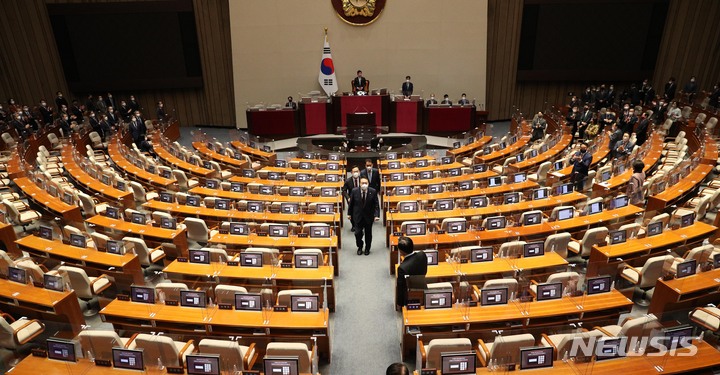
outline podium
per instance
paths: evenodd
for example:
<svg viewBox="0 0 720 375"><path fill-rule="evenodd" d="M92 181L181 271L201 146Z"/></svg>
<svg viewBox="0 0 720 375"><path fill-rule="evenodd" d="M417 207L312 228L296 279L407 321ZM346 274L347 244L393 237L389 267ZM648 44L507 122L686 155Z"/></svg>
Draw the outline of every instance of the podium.
<svg viewBox="0 0 720 375"><path fill-rule="evenodd" d="M330 104L324 101L320 101L318 102L301 102L299 106L300 118L300 135L306 136L307 135L326 134L333 133L330 127L331 119Z"/></svg>
<svg viewBox="0 0 720 375"><path fill-rule="evenodd" d="M373 112L360 112L356 113L346 113L346 123L348 127L353 126L372 125L376 125L376 114Z"/></svg>
<svg viewBox="0 0 720 375"><path fill-rule="evenodd" d="M390 127L392 132L420 133L423 115L423 103L418 96L413 95L411 98L406 99L400 96L395 99L391 104L391 118Z"/></svg>
<svg viewBox="0 0 720 375"><path fill-rule="evenodd" d="M246 111L248 130L251 134L262 137L271 138L292 137L299 133L298 124L298 111L293 109L286 108L278 109L259 109L253 108Z"/></svg>
<svg viewBox="0 0 720 375"><path fill-rule="evenodd" d="M374 121L371 123L363 123L359 125L367 125L382 126L389 123L389 95L348 96L344 95L334 97L333 104L335 112L334 120L335 126L348 127L348 114L369 113L374 113Z"/></svg>

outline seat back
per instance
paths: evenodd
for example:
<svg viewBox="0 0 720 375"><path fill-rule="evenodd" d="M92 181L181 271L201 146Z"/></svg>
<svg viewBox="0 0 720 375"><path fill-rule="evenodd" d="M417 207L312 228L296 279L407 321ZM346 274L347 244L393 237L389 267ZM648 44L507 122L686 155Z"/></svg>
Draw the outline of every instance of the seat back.
<svg viewBox="0 0 720 375"><path fill-rule="evenodd" d="M519 224L524 226L525 218L528 215L535 214L539 214L542 220L542 216L543 212L539 210L533 210L531 211L527 211L522 213L520 217L518 225Z"/></svg>
<svg viewBox="0 0 720 375"><path fill-rule="evenodd" d="M571 239L571 234L567 232L553 234L547 237L544 244L544 248L546 251L555 252L564 258L567 258L567 248L569 243Z"/></svg>
<svg viewBox="0 0 720 375"><path fill-rule="evenodd" d="M43 281L45 273L42 268L38 265L31 259L24 259L16 262L16 267L20 268L25 270L28 276L33 278L33 281L39 281L37 282Z"/></svg>
<svg viewBox="0 0 720 375"><path fill-rule="evenodd" d="M689 260L693 259L697 261L697 264L700 264L709 260L710 255L712 254L715 249L714 245L710 244L695 247L691 249L684 255L684 259Z"/></svg>
<svg viewBox="0 0 720 375"><path fill-rule="evenodd" d="M621 230L625 230L627 233L627 238L637 238L638 235L641 228L640 224L636 223L631 223L623 225L618 229Z"/></svg>
<svg viewBox="0 0 720 375"><path fill-rule="evenodd" d="M654 286L657 281L663 274L664 270L669 269L674 259L672 255L655 256L648 259L640 270L640 281L637 287L644 288L648 288Z"/></svg>
<svg viewBox="0 0 720 375"><path fill-rule="evenodd" d="M537 174L538 182L543 182L546 180L547 174L549 171L552 164L552 163L548 161L549 162L544 162L540 164Z"/></svg>
<svg viewBox="0 0 720 375"><path fill-rule="evenodd" d="M509 241L511 242L506 242L501 245L497 255L500 257L511 258L518 257L522 256L523 250L526 243L525 241Z"/></svg>
<svg viewBox="0 0 720 375"><path fill-rule="evenodd" d="M109 330L85 330L80 332L77 336L82 349L82 353L86 353L91 352L94 358L105 360L112 360L112 347L123 347L123 343L119 336L115 331Z"/></svg>
<svg viewBox="0 0 720 375"><path fill-rule="evenodd" d="M587 257L590 255L592 247L597 244L605 243L605 241L609 230L605 227L599 227L595 228L592 228L585 232L581 244L582 242L580 257Z"/></svg>
<svg viewBox="0 0 720 375"><path fill-rule="evenodd" d="M235 305L235 293L247 294L247 290L245 287L229 285L220 284L215 287L214 292L216 303L228 304Z"/></svg>
<svg viewBox="0 0 720 375"><path fill-rule="evenodd" d="M289 290L283 290L278 292L277 299L277 304L279 305L290 306L291 299L290 297L294 295L313 295L312 291L308 289L291 289Z"/></svg>
<svg viewBox="0 0 720 375"><path fill-rule="evenodd" d="M187 285L183 283L165 282L160 283L156 284L155 288L157 292L162 291L165 296L165 300L169 300L180 301L180 291L184 291L188 289Z"/></svg>
<svg viewBox="0 0 720 375"><path fill-rule="evenodd" d="M135 181L130 181L129 184L131 189L133 193L134 199L137 202L142 202L142 203L146 202L146 192L143 186L137 182Z"/></svg>
<svg viewBox="0 0 720 375"><path fill-rule="evenodd" d="M14 349L18 346L15 340L14 335L14 330L11 326L5 319L4 317L0 317L0 347L8 349Z"/></svg>
<svg viewBox="0 0 720 375"><path fill-rule="evenodd" d="M442 220L441 225L441 230L443 230L447 231L449 226L451 223L460 222L466 222L466 219L464 218L446 218Z"/></svg>
<svg viewBox="0 0 720 375"><path fill-rule="evenodd" d="M112 239L110 237L104 234L97 232L92 232L90 234L96 249L100 250L102 249L103 250L107 249L107 241Z"/></svg>
<svg viewBox="0 0 720 375"><path fill-rule="evenodd" d="M312 363L311 352L306 344L302 343L278 342L270 342L266 348L266 355L271 356L293 357L297 356L299 360L299 367L298 371L301 373L312 373Z"/></svg>
<svg viewBox="0 0 720 375"><path fill-rule="evenodd" d="M472 350L472 345L470 339L466 338L452 338L448 339L434 339L429 342L426 348L426 362L423 368L441 368L441 354L448 352L459 352Z"/></svg>
<svg viewBox="0 0 720 375"><path fill-rule="evenodd" d="M148 364L157 364L159 359L164 366L168 366L179 367L181 364L179 357L179 351L175 343L171 337L165 336L153 335L141 333L137 335L134 341L138 349L143 349L143 357Z"/></svg>
<svg viewBox="0 0 720 375"><path fill-rule="evenodd" d="M176 180L178 185L181 189L186 190L188 189L188 180L184 172L181 170L173 169L172 173Z"/></svg>
<svg viewBox="0 0 720 375"><path fill-rule="evenodd" d="M277 259L279 255L279 250L270 248L251 247L246 249L245 252L254 253L259 253L263 254L263 259L262 261L264 265L268 265L272 264L273 260Z"/></svg>
<svg viewBox="0 0 720 375"><path fill-rule="evenodd" d="M79 298L84 299L92 299L95 295L92 290L90 280L86 273L84 269L78 267L66 266L60 266L58 270L61 274L66 274L72 287L76 293Z"/></svg>
<svg viewBox="0 0 720 375"><path fill-rule="evenodd" d="M10 266L15 267L15 263L4 250L0 250L0 274L7 276L8 274L8 269Z"/></svg>
<svg viewBox="0 0 720 375"><path fill-rule="evenodd" d="M494 341L490 353L490 359L495 359L499 364L514 363L518 363L519 361L520 348L534 346L535 343L535 339L533 335L528 333L529 334L523 334L507 336L497 336Z"/></svg>
<svg viewBox="0 0 720 375"><path fill-rule="evenodd" d="M149 250L143 239L134 237L125 237L122 239L125 244L126 252L134 252L140 261L141 265L148 266L151 264L149 254Z"/></svg>
<svg viewBox="0 0 720 375"><path fill-rule="evenodd" d="M219 355L220 359L220 367L221 371L230 373L234 370L240 371L244 371L244 365L243 358L244 354L241 346L237 341L210 339L203 339L198 343L199 352L203 354L212 354Z"/></svg>
<svg viewBox="0 0 720 375"><path fill-rule="evenodd" d="M623 324L618 335L620 337L626 337L630 338L635 337L644 337L649 336L652 331L653 330L660 327L658 319L652 314L645 315L628 320Z"/></svg>
<svg viewBox="0 0 720 375"><path fill-rule="evenodd" d="M77 196L82 208L83 212L86 217L91 217L96 215L95 203L91 197L86 194L81 192L77 192Z"/></svg>
<svg viewBox="0 0 720 375"><path fill-rule="evenodd" d="M570 356L572 347L589 347L592 343L596 343L595 339L603 336L602 331L597 330L586 332L582 332L564 335L563 339L559 343L555 343L556 347L555 359L562 360L566 354ZM573 344L578 341L582 341L584 344ZM593 344L592 350L593 354L595 351L595 347Z"/></svg>
<svg viewBox="0 0 720 375"><path fill-rule="evenodd" d="M563 291L573 292L573 291L577 290L577 286L580 279L580 275L576 272L558 272L560 273L551 274L548 278L546 282L548 283L552 283L563 282Z"/></svg>
<svg viewBox="0 0 720 375"><path fill-rule="evenodd" d="M322 250L316 248L312 248L306 249L308 248L304 249L298 249L294 250L293 254L312 254L317 255L318 261L318 266L325 266L324 257L322 251Z"/></svg>
<svg viewBox="0 0 720 375"><path fill-rule="evenodd" d="M209 231L207 226L204 220L196 218L188 218L183 221L187 228L187 235L188 239L195 241L202 242L207 242L209 239Z"/></svg>
<svg viewBox="0 0 720 375"><path fill-rule="evenodd" d="M502 288L508 287L508 299L512 295L516 295L518 288L518 283L517 279L509 278L505 278L501 279L494 279L485 281L483 285L483 289Z"/></svg>

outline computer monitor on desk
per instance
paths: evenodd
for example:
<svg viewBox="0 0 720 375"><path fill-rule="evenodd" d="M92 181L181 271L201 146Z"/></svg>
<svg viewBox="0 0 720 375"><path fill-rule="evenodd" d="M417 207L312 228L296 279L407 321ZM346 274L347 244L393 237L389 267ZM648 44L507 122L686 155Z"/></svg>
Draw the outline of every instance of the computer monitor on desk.
<svg viewBox="0 0 720 375"><path fill-rule="evenodd" d="M681 325L669 328L662 329L662 336L665 337L664 343L663 343L665 347L671 350L690 346L694 337L693 332L693 327L688 325Z"/></svg>
<svg viewBox="0 0 720 375"><path fill-rule="evenodd" d="M556 191L556 195L563 195L571 193L573 190L573 184L569 183L565 184L563 184L558 186Z"/></svg>
<svg viewBox="0 0 720 375"><path fill-rule="evenodd" d="M264 374L271 375L299 375L299 370L298 359L299 358L295 357L264 356L263 362Z"/></svg>
<svg viewBox="0 0 720 375"><path fill-rule="evenodd" d="M449 176L459 176L462 174L462 170L459 168L458 168L447 169L449 170L447 172Z"/></svg>
<svg viewBox="0 0 720 375"><path fill-rule="evenodd" d="M574 217L574 208L570 207L562 209L561 209L557 211L556 215L557 215L556 219L559 221L571 219Z"/></svg>
<svg viewBox="0 0 720 375"><path fill-rule="evenodd" d="M70 234L70 244L73 246L81 248L86 248L86 239L84 235L80 234Z"/></svg>
<svg viewBox="0 0 720 375"><path fill-rule="evenodd" d="M337 191L336 188L332 187L322 187L320 191L322 197L334 197L337 195Z"/></svg>
<svg viewBox="0 0 720 375"><path fill-rule="evenodd" d="M502 178L499 176L495 176L497 177L492 177L488 179L488 187L496 187L501 185L502 183Z"/></svg>
<svg viewBox="0 0 720 375"><path fill-rule="evenodd" d="M610 292L612 285L612 280L611 276L600 276L587 279L587 290L586 288L587 295L591 295L605 293Z"/></svg>
<svg viewBox="0 0 720 375"><path fill-rule="evenodd" d="M117 207L109 206L108 205L105 212L105 216L115 220L121 219L121 216L120 211ZM171 201L167 203L172 203Z"/></svg>
<svg viewBox="0 0 720 375"><path fill-rule="evenodd" d="M533 190L533 200L537 200L549 198L548 189L546 188L541 188Z"/></svg>
<svg viewBox="0 0 720 375"><path fill-rule="evenodd" d="M522 172L524 173L517 173L513 175L513 182L516 183L521 183L526 181L527 177L526 173Z"/></svg>
<svg viewBox="0 0 720 375"><path fill-rule="evenodd" d="M47 347L47 353L49 359L62 361L73 362L77 361L77 343L73 341L53 338L49 338L46 343Z"/></svg>
<svg viewBox="0 0 720 375"><path fill-rule="evenodd" d="M450 234L454 234L463 233L467 232L467 222L463 220L464 221L453 221L449 222L447 226L446 233Z"/></svg>
<svg viewBox="0 0 720 375"><path fill-rule="evenodd" d="M188 252L188 260L190 263L203 264L210 264L210 255L209 251L205 250L194 249L190 249Z"/></svg>
<svg viewBox="0 0 720 375"><path fill-rule="evenodd" d="M159 195L160 201L164 203L173 203L174 201L174 195L173 193L165 192L161 192Z"/></svg>
<svg viewBox="0 0 720 375"><path fill-rule="evenodd" d="M620 208L625 207L629 204L629 200L628 196L624 195L622 195L613 199L611 203L611 209L616 209Z"/></svg>
<svg viewBox="0 0 720 375"><path fill-rule="evenodd" d="M446 375L468 375L476 373L475 358L475 354L472 352L458 352L456 353L441 353L441 374Z"/></svg>
<svg viewBox="0 0 720 375"><path fill-rule="evenodd" d="M219 185L220 185L218 180L212 179L207 179L206 182L206 188L213 189L218 189Z"/></svg>
<svg viewBox="0 0 720 375"><path fill-rule="evenodd" d="M388 160L397 160L398 158L397 152L388 152L387 154L386 152L385 159Z"/></svg>
<svg viewBox="0 0 720 375"><path fill-rule="evenodd" d="M426 167L429 165L429 161L425 159L419 159L421 160L417 160L415 165L417 168L421 168Z"/></svg>
<svg viewBox="0 0 720 375"><path fill-rule="evenodd" d="M476 173L481 173L487 171L487 164L483 164L485 163L481 164L477 164L473 165L473 172Z"/></svg>
<svg viewBox="0 0 720 375"><path fill-rule="evenodd" d="M433 292L425 291L425 309L429 309L448 308L452 307L452 291L443 291Z"/></svg>
<svg viewBox="0 0 720 375"><path fill-rule="evenodd" d="M479 248L474 248L470 250L470 262L485 262L492 261L494 253L492 247L477 247Z"/></svg>
<svg viewBox="0 0 720 375"><path fill-rule="evenodd" d="M251 201L247 202L246 210L249 212L262 212L263 210L263 202L255 201Z"/></svg>
<svg viewBox="0 0 720 375"><path fill-rule="evenodd" d="M316 269L319 265L319 254L299 254L295 253L294 256L294 264L295 268L312 268Z"/></svg>
<svg viewBox="0 0 720 375"><path fill-rule="evenodd" d="M27 277L26 270L24 269L11 266L9 266L8 269L8 280L18 283L23 284L27 284Z"/></svg>
<svg viewBox="0 0 720 375"><path fill-rule="evenodd" d="M229 234L238 235L249 235L250 232L249 225L245 223L234 222L230 222L229 225Z"/></svg>
<svg viewBox="0 0 720 375"><path fill-rule="evenodd" d="M481 289L481 306L502 305L507 304L508 302L509 291L507 287L502 288L497 288Z"/></svg>
<svg viewBox="0 0 720 375"><path fill-rule="evenodd" d="M647 229L647 237L658 235L662 233L664 228L664 224L662 221L659 221L648 224Z"/></svg>
<svg viewBox="0 0 720 375"><path fill-rule="evenodd" d="M271 237L288 237L288 225L286 224L271 224L269 225L268 226L268 235Z"/></svg>
<svg viewBox="0 0 720 375"><path fill-rule="evenodd" d="M424 250L427 260L427 265L438 265L439 257L439 255L438 250Z"/></svg>
<svg viewBox="0 0 720 375"><path fill-rule="evenodd" d="M191 196L187 196L186 200L186 204L187 206L198 207L200 206L201 199L199 196L193 195L189 195Z"/></svg>
<svg viewBox="0 0 720 375"><path fill-rule="evenodd" d="M410 223L405 225L405 234L409 236L421 236L426 234L426 224L424 223Z"/></svg>
<svg viewBox="0 0 720 375"><path fill-rule="evenodd" d="M522 225L526 226L530 225L534 225L541 224L542 222L542 213L540 212L534 212L530 213L526 213L523 218L523 222Z"/></svg>
<svg viewBox="0 0 720 375"><path fill-rule="evenodd" d="M602 212L603 208L603 204L602 201L598 201L600 202L594 202L587 206L587 207L586 211L587 215L591 215L596 214Z"/></svg>
<svg viewBox="0 0 720 375"><path fill-rule="evenodd" d="M144 371L143 350L138 349L112 348L113 366L116 368L131 370Z"/></svg>
<svg viewBox="0 0 720 375"><path fill-rule="evenodd" d="M230 201L231 200L222 198L220 199L216 199L214 205L215 208L221 210L229 210L230 208Z"/></svg>
<svg viewBox="0 0 720 375"><path fill-rule="evenodd" d="M486 219L486 229L490 230L503 229L506 227L506 218L503 216L496 216L494 217L490 217Z"/></svg>
<svg viewBox="0 0 720 375"><path fill-rule="evenodd" d="M404 181L404 174L402 173L391 173L389 176L389 180L392 181Z"/></svg>
<svg viewBox="0 0 720 375"><path fill-rule="evenodd" d="M598 340L595 352L595 360L600 361L608 359L618 358L624 355L626 343L625 342L627 338L623 337L615 337L611 338L607 337L603 337Z"/></svg>
<svg viewBox="0 0 720 375"><path fill-rule="evenodd" d="M678 264L677 269L676 278L681 278L693 275L696 273L697 263L696 259L690 259Z"/></svg>
<svg viewBox="0 0 720 375"><path fill-rule="evenodd" d="M293 186L289 188L288 195L291 196L303 196L305 195L305 191L304 187L301 187Z"/></svg>
<svg viewBox="0 0 720 375"><path fill-rule="evenodd" d="M616 231L611 231L609 234L610 240L610 244L612 245L624 243L627 241L627 231L625 230L614 230Z"/></svg>
<svg viewBox="0 0 720 375"><path fill-rule="evenodd" d="M51 290L59 292L64 292L64 280L62 276L58 275L52 275L46 273L43 277L43 285L45 289Z"/></svg>
<svg viewBox="0 0 720 375"><path fill-rule="evenodd" d="M131 222L135 224L137 224L144 225L146 221L146 217L145 214L137 212L133 212L131 218Z"/></svg>
<svg viewBox="0 0 720 375"><path fill-rule="evenodd" d="M315 312L319 311L319 295L291 295L290 298L291 305L290 307L292 312Z"/></svg>
<svg viewBox="0 0 720 375"><path fill-rule="evenodd" d="M475 197L471 197L470 200L470 206L474 208L479 208L488 206L488 198L485 196L477 196Z"/></svg>
<svg viewBox="0 0 720 375"><path fill-rule="evenodd" d="M442 184L431 184L433 185L428 185L428 189L427 190L428 194L435 194L440 193L443 191L444 185Z"/></svg>
<svg viewBox="0 0 720 375"><path fill-rule="evenodd" d="M321 214L329 214L334 213L334 205L330 203L317 203L315 207L316 213Z"/></svg>
<svg viewBox="0 0 720 375"><path fill-rule="evenodd" d="M184 307L198 307L202 308L206 307L206 295L204 291L184 290L180 290L180 305Z"/></svg>
<svg viewBox="0 0 720 375"><path fill-rule="evenodd" d="M439 199L435 202L435 206L436 210L441 211L452 210L454 207L454 200L452 199Z"/></svg>
<svg viewBox="0 0 720 375"><path fill-rule="evenodd" d="M124 255L125 252L124 243L122 240L107 240L106 243L106 252L110 254L120 255Z"/></svg>
<svg viewBox="0 0 720 375"><path fill-rule="evenodd" d="M536 288L536 301L544 301L549 300L558 299L562 297L563 287L563 282L557 282L555 283L548 283L538 284Z"/></svg>
<svg viewBox="0 0 720 375"><path fill-rule="evenodd" d="M231 182L231 184L230 188L231 192L242 192L244 191L243 184L239 182Z"/></svg>
<svg viewBox="0 0 720 375"><path fill-rule="evenodd" d="M39 228L38 233L38 237L48 240L52 241L53 239L53 231L51 227L40 225Z"/></svg>
<svg viewBox="0 0 720 375"><path fill-rule="evenodd" d="M504 196L503 200L504 204L510 204L519 203L520 201L520 193L518 192L508 192L510 193L505 193Z"/></svg>
<svg viewBox="0 0 720 375"><path fill-rule="evenodd" d="M529 348L520 348L520 368L521 370L553 367L553 363L554 347L531 347Z"/></svg>
<svg viewBox="0 0 720 375"><path fill-rule="evenodd" d="M132 302L144 303L153 304L155 303L155 292L154 288L149 287L135 286L131 286L130 298Z"/></svg>
<svg viewBox="0 0 720 375"><path fill-rule="evenodd" d="M330 227L326 225L314 225L316 226L311 226L309 232L309 237L314 238L329 238L331 234Z"/></svg>
<svg viewBox="0 0 720 375"><path fill-rule="evenodd" d="M248 311L260 311L262 308L262 298L261 294L255 294L235 293L235 310Z"/></svg>
<svg viewBox="0 0 720 375"><path fill-rule="evenodd" d="M467 180L469 181L462 181L458 183L458 188L460 191L464 191L471 190L473 187L473 181L471 180Z"/></svg>
<svg viewBox="0 0 720 375"><path fill-rule="evenodd" d="M713 256L713 268L716 269L720 269L720 253L718 253Z"/></svg>
<svg viewBox="0 0 720 375"><path fill-rule="evenodd" d="M693 225L695 220L695 212L692 212L681 216L680 221L680 226L681 228Z"/></svg>
<svg viewBox="0 0 720 375"><path fill-rule="evenodd" d="M185 360L187 364L187 375L220 375L220 359L219 355L195 354L190 354L186 356Z"/></svg>
<svg viewBox="0 0 720 375"><path fill-rule="evenodd" d="M528 243L524 244L523 252L523 256L526 258L538 256L544 256L544 242L541 241L539 242Z"/></svg>
<svg viewBox="0 0 720 375"><path fill-rule="evenodd" d="M263 253L255 253L241 252L240 255L240 265L244 267L263 267Z"/></svg>
<svg viewBox="0 0 720 375"><path fill-rule="evenodd" d="M297 214L299 211L299 205L300 204L296 203L283 202L280 206L280 212L284 214Z"/></svg>

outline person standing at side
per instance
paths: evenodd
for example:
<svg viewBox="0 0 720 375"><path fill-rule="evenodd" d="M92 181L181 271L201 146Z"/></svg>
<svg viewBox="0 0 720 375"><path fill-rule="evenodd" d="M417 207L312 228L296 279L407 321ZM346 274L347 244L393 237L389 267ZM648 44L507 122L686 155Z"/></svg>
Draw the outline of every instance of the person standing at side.
<svg viewBox="0 0 720 375"><path fill-rule="evenodd" d="M352 190L349 201L348 212L350 219L354 223L356 243L358 248L357 255L363 255L363 245L365 246L364 254L369 256L372 239L372 225L374 221L378 221L380 216L379 202L376 190L370 187L367 178L363 177L360 180L360 188L356 188ZM363 244L363 237L365 241Z"/></svg>
<svg viewBox="0 0 720 375"><path fill-rule="evenodd" d="M581 193L584 189L585 181L588 175L590 165L592 161L592 155L587 152L588 145L587 142L582 142L580 146L580 150L574 154L571 160L573 164L572 173L572 178L575 185L575 190Z"/></svg>
<svg viewBox="0 0 720 375"><path fill-rule="evenodd" d="M373 163L371 159L366 159L365 161L366 165L366 169L360 172L360 177L367 179L370 187L374 189L377 192L379 192L381 187L380 184L381 183L380 178L379 170L373 167Z"/></svg>
<svg viewBox="0 0 720 375"><path fill-rule="evenodd" d="M426 275L427 271L427 255L422 251L414 251L414 245L410 237L403 236L398 239L398 249L404 257L403 262L397 267L396 296L396 306L401 307L406 306L407 302L407 277L415 275Z"/></svg>
<svg viewBox="0 0 720 375"><path fill-rule="evenodd" d="M532 137L530 141L532 142L543 139L547 125L546 121L543 117L543 112L538 112L532 122L531 129L532 127Z"/></svg>
<svg viewBox="0 0 720 375"><path fill-rule="evenodd" d="M630 204L638 206L644 206L645 201L642 189L645 180L645 176L644 169L645 165L642 160L635 160L632 165L633 171L629 182L627 187L626 194L628 196Z"/></svg>
<svg viewBox="0 0 720 375"><path fill-rule="evenodd" d="M408 75L406 78L405 82L403 82L401 89L402 93L405 98L409 98L412 94L414 89L413 84L411 81L411 77Z"/></svg>
<svg viewBox="0 0 720 375"><path fill-rule="evenodd" d="M355 188L360 188L360 174L359 167L354 166L351 171L351 176L347 178L344 184L342 189L344 198L349 205L351 193ZM355 230L354 219L350 215L351 225L351 231L354 232Z"/></svg>

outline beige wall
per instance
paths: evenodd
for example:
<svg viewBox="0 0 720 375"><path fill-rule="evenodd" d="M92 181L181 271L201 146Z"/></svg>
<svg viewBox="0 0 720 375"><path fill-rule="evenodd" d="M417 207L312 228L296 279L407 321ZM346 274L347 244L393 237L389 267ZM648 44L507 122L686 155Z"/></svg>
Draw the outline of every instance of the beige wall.
<svg viewBox="0 0 720 375"><path fill-rule="evenodd" d="M337 16L329 0L288 1L284 0L230 0L230 24L234 87L237 123L239 127L246 127L245 109L248 104L265 103L284 103L286 97L321 89L317 81L323 41L323 27L327 28L340 91L350 91L350 81L361 68L373 88L385 87L398 93L405 75L412 75L416 93L428 96L433 91L438 97L447 92L455 102L463 91L471 98L476 98L478 106L485 103L486 80L488 0L455 0L451 2L426 0L388 0L382 14L373 24L363 27L348 25Z"/></svg>

